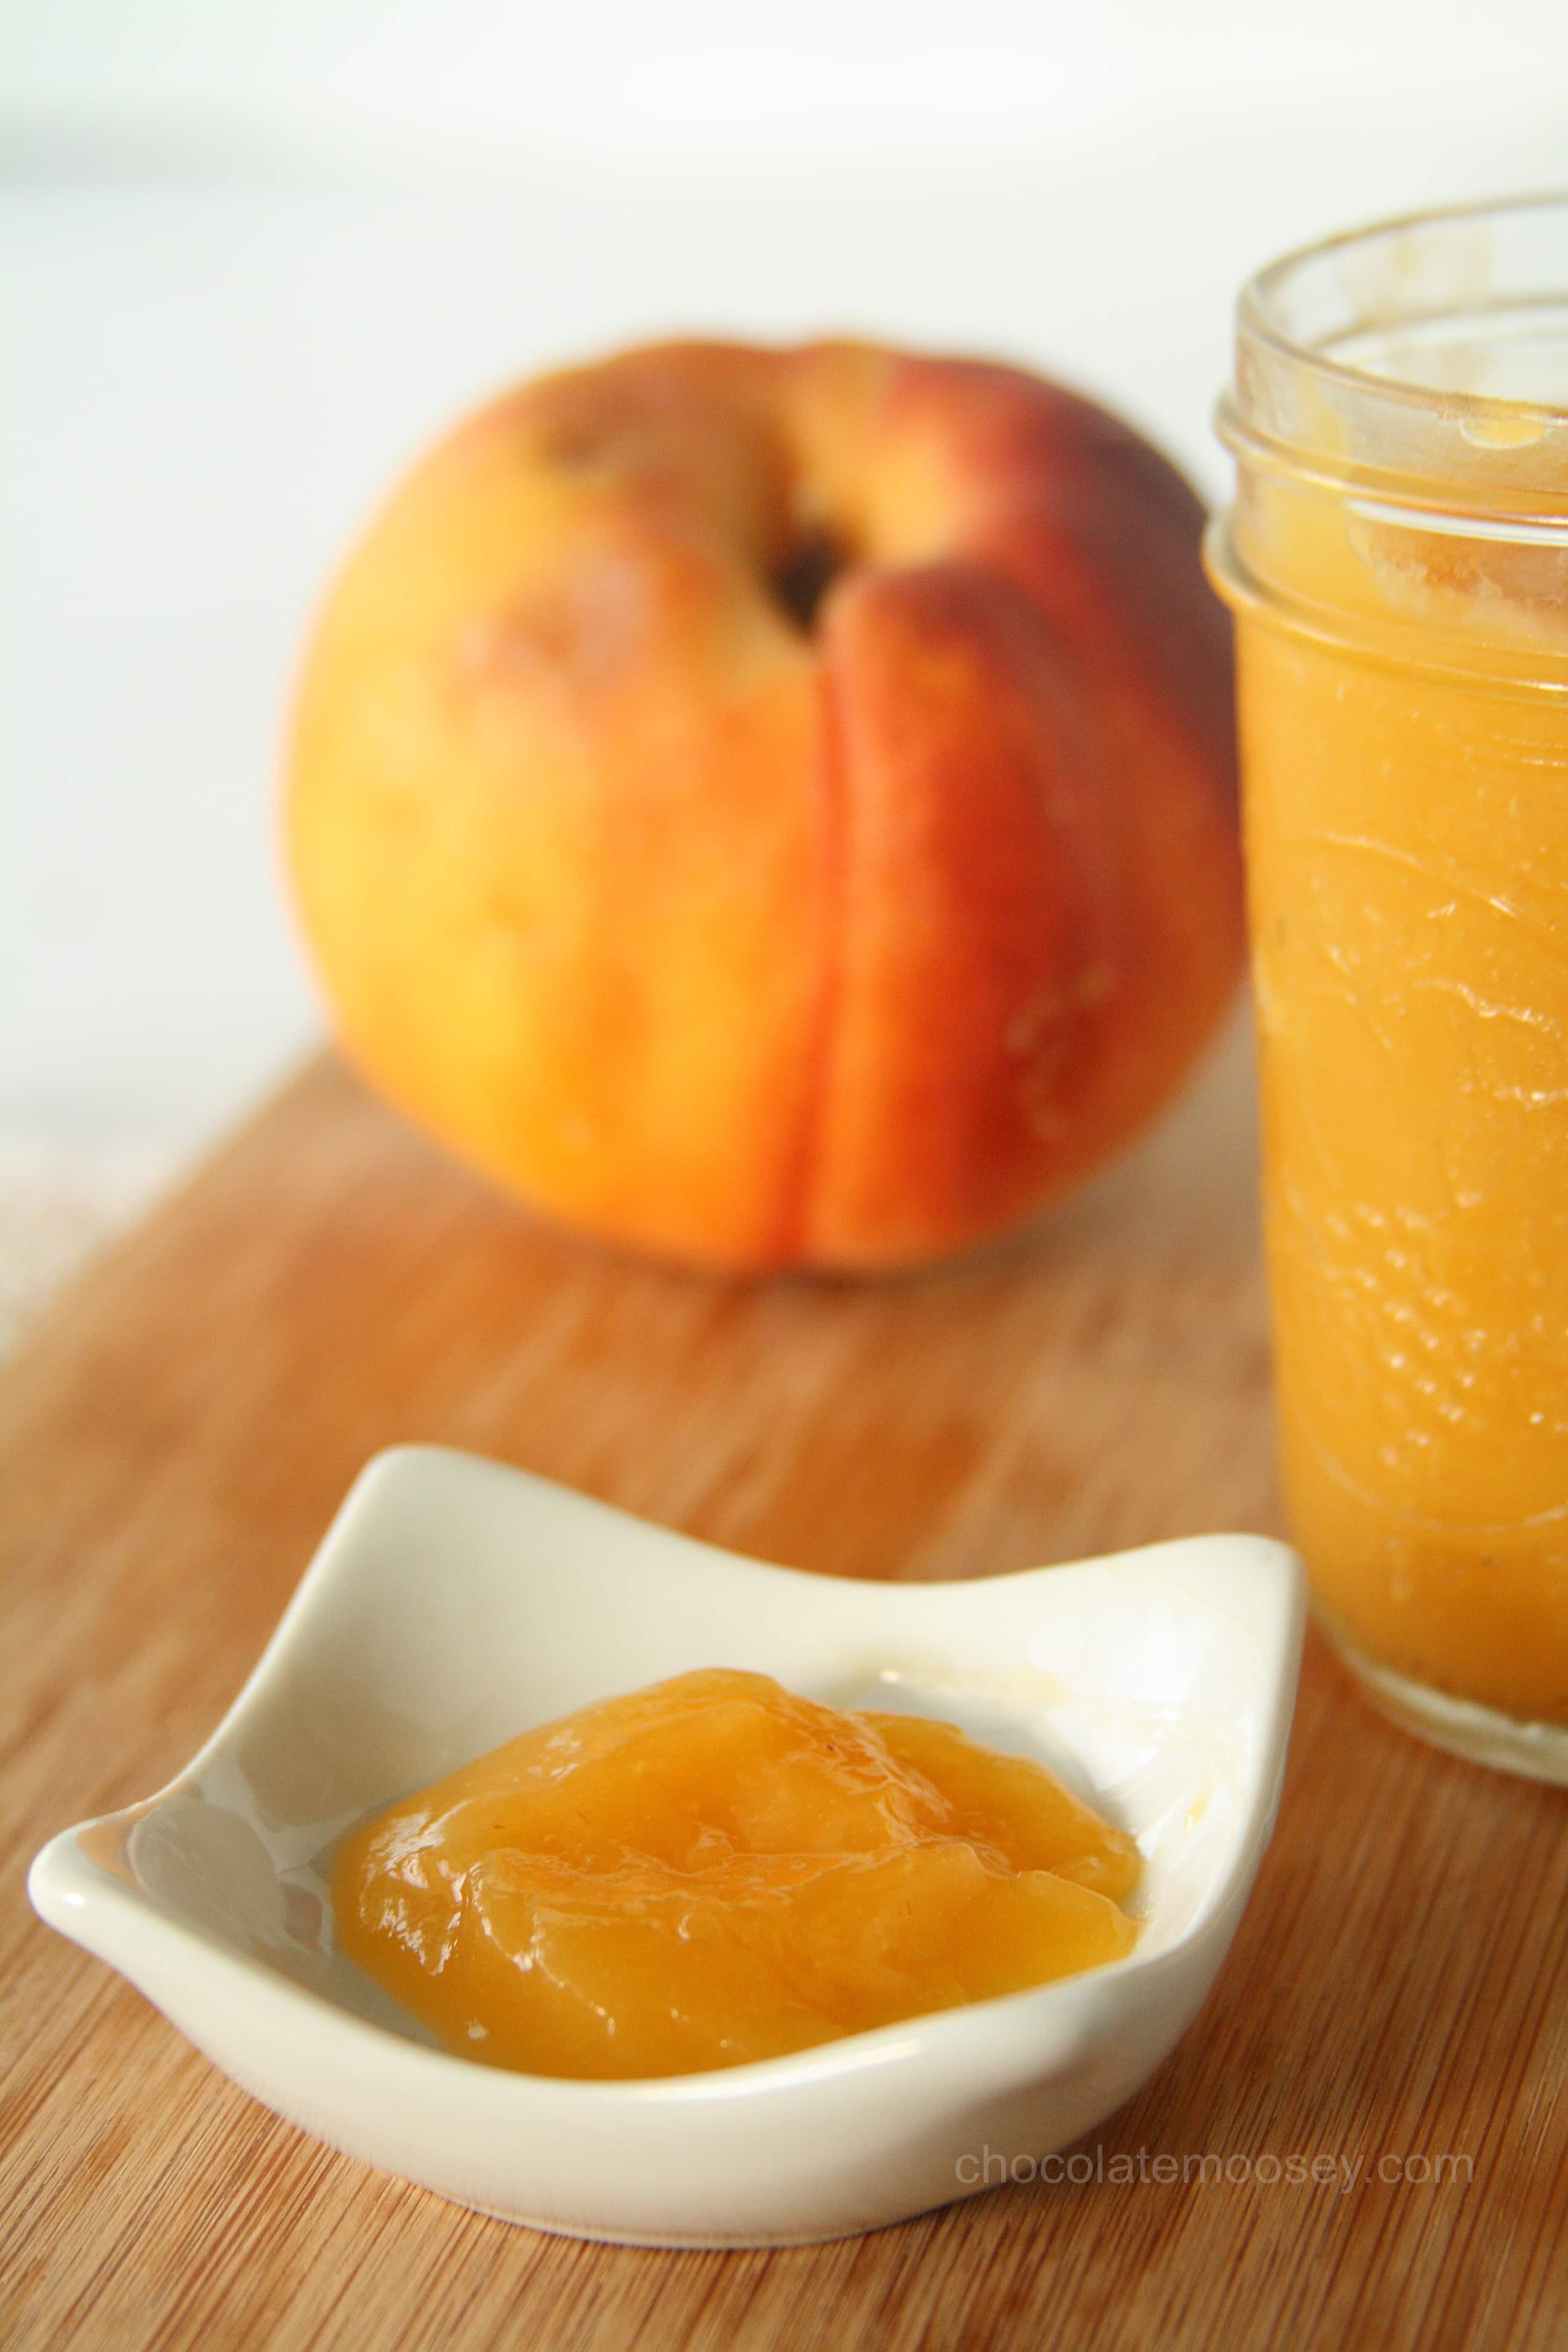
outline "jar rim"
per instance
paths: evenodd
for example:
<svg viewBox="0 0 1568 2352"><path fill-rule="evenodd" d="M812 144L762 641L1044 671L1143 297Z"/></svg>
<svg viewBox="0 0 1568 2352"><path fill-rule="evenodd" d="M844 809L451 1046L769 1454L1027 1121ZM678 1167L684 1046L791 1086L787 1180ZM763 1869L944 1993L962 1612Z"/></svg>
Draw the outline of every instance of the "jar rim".
<svg viewBox="0 0 1568 2352"><path fill-rule="evenodd" d="M1364 495L1426 527L1538 540L1558 551L1568 545L1568 192L1552 192L1398 215L1303 247L1270 263L1246 284L1237 305L1234 383L1218 405L1215 428L1247 476L1288 475L1332 495Z"/></svg>
<svg viewBox="0 0 1568 2352"><path fill-rule="evenodd" d="M1236 310L1238 338L1248 338L1289 364L1303 366L1348 388L1397 398L1402 405L1449 416L1460 403L1470 414L1531 412L1544 420L1568 422L1568 387L1560 398L1545 399L1434 385L1388 371L1354 363L1324 349L1324 340L1293 331L1283 309L1287 298L1309 273L1332 270L1343 279L1337 265L1418 238L1424 232L1466 231L1554 217L1559 221L1563 278L1550 292L1568 305L1568 188L1393 215L1292 248L1258 269L1242 288ZM1346 320L1345 332L1359 324L1388 326L1422 323L1435 314L1419 307L1419 274L1407 272L1407 311L1386 287L1374 320Z"/></svg>

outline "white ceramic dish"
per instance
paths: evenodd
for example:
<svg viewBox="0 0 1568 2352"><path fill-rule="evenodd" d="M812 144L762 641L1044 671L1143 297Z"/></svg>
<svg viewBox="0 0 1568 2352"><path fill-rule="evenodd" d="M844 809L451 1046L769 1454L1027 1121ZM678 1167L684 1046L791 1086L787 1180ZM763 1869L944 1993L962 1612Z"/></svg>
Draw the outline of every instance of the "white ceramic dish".
<svg viewBox="0 0 1568 2352"><path fill-rule="evenodd" d="M206 1748L158 1797L56 1837L35 1860L29 1890L43 1918L121 1971L219 2066L268 2105L343 2150L467 2205L548 2230L651 2243L745 2244L809 2241L880 2226L979 2189L982 2152L1036 2158L1076 2138L1126 2100L1166 2053L1200 2006L1231 1939L1274 1820L1303 1626L1300 1570L1289 1551L1252 1536L1183 1540L1100 1561L948 1586L849 1582L762 1566L683 1538L515 1470L422 1447L382 1454L357 1480L249 1683ZM577 2083L502 2073L444 2053L334 1951L327 1876L332 1843L353 1820L531 1725L608 1694L709 1664L758 1668L826 1701L936 1712L1000 1746L1043 1756L1136 1834L1146 1858L1141 1941L1129 1959L1067 1980L747 2067L647 2083Z"/></svg>

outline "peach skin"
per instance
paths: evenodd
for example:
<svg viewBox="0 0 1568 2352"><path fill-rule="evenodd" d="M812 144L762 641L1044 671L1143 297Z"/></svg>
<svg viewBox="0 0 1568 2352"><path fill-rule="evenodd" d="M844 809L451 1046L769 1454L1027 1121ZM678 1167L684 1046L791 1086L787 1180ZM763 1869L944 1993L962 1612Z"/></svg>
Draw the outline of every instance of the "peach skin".
<svg viewBox="0 0 1568 2352"><path fill-rule="evenodd" d="M396 492L332 589L309 651L293 730L288 853L308 937L344 1045L371 1079L422 1125L523 1201L579 1230L678 1259L732 1268L898 1266L972 1244L1036 1211L1131 1136L1177 1085L1224 1011L1243 954L1227 621L1200 572L1201 506L1163 458L1100 408L1018 369L833 343L788 350L675 342L540 380L463 424Z"/></svg>

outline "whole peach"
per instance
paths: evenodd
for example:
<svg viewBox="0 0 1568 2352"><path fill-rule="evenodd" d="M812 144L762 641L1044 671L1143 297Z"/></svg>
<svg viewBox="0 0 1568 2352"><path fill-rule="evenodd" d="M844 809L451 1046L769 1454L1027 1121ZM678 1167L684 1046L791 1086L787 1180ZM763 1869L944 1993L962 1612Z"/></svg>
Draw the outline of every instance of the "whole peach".
<svg viewBox="0 0 1568 2352"><path fill-rule="evenodd" d="M306 926L345 1046L373 1080L427 1129L522 1199L578 1228L674 1257L739 1268L892 1266L969 1244L1036 1210L1131 1135L1178 1084L1231 995L1243 951L1227 622L1200 572L1200 503L1151 446L1098 406L1019 369L835 342L788 350L673 342L535 382L460 425L395 494L334 587L310 650L294 731L288 819L290 859Z"/></svg>

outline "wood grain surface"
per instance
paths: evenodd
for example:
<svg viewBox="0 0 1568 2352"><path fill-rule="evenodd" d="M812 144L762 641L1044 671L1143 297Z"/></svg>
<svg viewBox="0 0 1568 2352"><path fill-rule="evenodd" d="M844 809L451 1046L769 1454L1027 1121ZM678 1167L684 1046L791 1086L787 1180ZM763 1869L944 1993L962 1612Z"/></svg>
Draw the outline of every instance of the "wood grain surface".
<svg viewBox="0 0 1568 2352"><path fill-rule="evenodd" d="M1075 1205L1006 1250L924 1277L866 1286L791 1280L754 1290L617 1260L535 1227L432 1154L328 1059L313 1066L67 1299L0 1383L5 1717L0 2330L7 2346L255 2347L1122 2347L1533 2350L1568 2344L1568 2116L1563 2100L1568 1855L1563 1797L1429 1753L1367 1712L1318 1643L1310 1648L1280 1824L1237 1944L1202 2018L1138 2101L1083 2145L1089 2180L1008 2188L893 2230L819 2249L721 2255L593 2248L474 2217L325 2150L232 2088L121 1981L35 1922L22 1894L26 1858L58 1826L151 1792L195 1748L244 1679L342 1494L367 1454L396 1439L442 1440L511 1460L742 1551L849 1576L931 1577L995 1571L1205 1528L1275 1527L1244 1034L1238 1030L1163 1130ZM1209 2154L1230 2177L1169 2180L1156 2159ZM1289 2157L1334 2159L1331 2182L1269 2178Z"/></svg>

